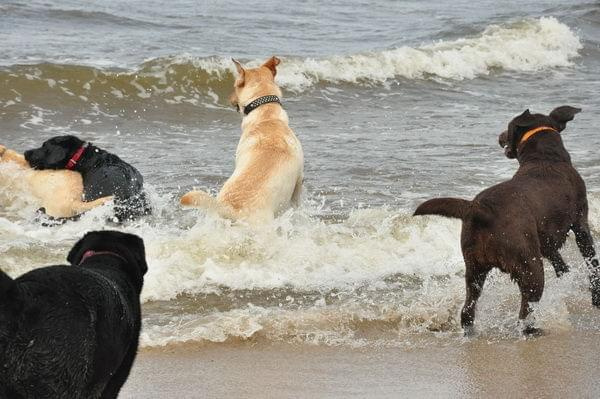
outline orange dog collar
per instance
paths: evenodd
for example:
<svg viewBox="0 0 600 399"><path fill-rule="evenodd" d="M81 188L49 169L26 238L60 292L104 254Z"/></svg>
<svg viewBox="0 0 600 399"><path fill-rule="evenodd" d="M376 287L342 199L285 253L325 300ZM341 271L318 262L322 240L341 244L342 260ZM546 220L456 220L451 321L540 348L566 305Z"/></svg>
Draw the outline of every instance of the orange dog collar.
<svg viewBox="0 0 600 399"><path fill-rule="evenodd" d="M530 130L525 133L522 137L519 143L519 146L523 144L533 136L538 133L542 131L548 130L559 133L558 132L557 130L551 127L547 126L542 126Z"/></svg>

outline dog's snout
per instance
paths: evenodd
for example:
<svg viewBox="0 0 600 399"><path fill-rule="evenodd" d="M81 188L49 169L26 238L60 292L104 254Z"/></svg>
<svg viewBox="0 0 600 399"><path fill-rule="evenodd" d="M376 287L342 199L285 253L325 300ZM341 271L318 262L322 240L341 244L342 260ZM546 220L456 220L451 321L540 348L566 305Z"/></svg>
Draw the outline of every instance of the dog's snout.
<svg viewBox="0 0 600 399"><path fill-rule="evenodd" d="M24 152L24 156L27 161L30 162L31 162L34 153L33 150L28 150Z"/></svg>
<svg viewBox="0 0 600 399"><path fill-rule="evenodd" d="M500 147L505 148L508 146L508 133L507 131L503 131L499 136L498 140Z"/></svg>
<svg viewBox="0 0 600 399"><path fill-rule="evenodd" d="M31 167L36 168L38 167L41 158L40 157L36 150L28 150L24 152L24 156L25 160L29 163Z"/></svg>

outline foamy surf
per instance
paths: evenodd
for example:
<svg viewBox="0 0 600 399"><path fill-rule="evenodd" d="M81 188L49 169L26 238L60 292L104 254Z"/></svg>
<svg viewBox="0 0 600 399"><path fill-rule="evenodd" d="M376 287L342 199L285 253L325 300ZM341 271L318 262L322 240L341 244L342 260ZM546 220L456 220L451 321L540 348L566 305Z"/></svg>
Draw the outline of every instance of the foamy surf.
<svg viewBox="0 0 600 399"><path fill-rule="evenodd" d="M577 57L579 50L583 47L577 35L566 25L551 17L544 17L537 20L523 21L506 26L492 25L479 35L471 38L463 38L452 41L443 41L418 47L405 47L384 51L344 56L339 56L321 60L315 59L295 60L282 69L280 80L284 87L297 91L301 91L320 82L347 83L373 82L381 83L393 78L420 79L424 78L462 80L490 74L494 69L507 71L528 72L549 68L571 66L573 58Z"/></svg>
<svg viewBox="0 0 600 399"><path fill-rule="evenodd" d="M73 242L86 231L102 228L117 228L143 236L146 243L149 269L142 294L145 321L140 343L146 348L192 342L197 343L255 341L305 343L359 347L413 345L422 337L437 333L462 339L458 313L464 299L464 269L459 242L460 221L434 217L412 218L410 209L376 208L351 210L337 221L324 221L316 216L323 210L312 208L307 201L301 209L287 213L270 225L257 228L212 217L200 211L179 212L172 197L158 194L149 186L156 216L118 228L107 222L112 211L109 206L98 208L82 217L80 221L53 227L41 227L33 217L21 219L12 212L19 208L31 210L33 205L23 199L11 200L12 210L0 216L3 251L0 267L14 277L41 265L62 263ZM596 328L600 321L591 304L583 262L571 237L562 252L573 271L563 278L557 280L548 264L546 292L536 312L540 327L556 330ZM517 326L518 289L505 274L492 273L480 303L477 324L481 335L489 339L516 338L520 336ZM594 236L600 223L600 195L592 193L589 198Z"/></svg>

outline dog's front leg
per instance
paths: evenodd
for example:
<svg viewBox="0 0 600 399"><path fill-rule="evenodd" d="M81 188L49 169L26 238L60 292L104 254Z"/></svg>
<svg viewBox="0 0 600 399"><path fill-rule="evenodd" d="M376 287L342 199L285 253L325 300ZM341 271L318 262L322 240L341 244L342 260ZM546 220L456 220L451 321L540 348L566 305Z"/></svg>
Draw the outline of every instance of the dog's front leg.
<svg viewBox="0 0 600 399"><path fill-rule="evenodd" d="M583 222L572 226L573 232L574 230L576 242L589 270L590 287L592 294L592 302L595 307L600 307L600 263L597 257L592 236L589 227L587 220Z"/></svg>
<svg viewBox="0 0 600 399"><path fill-rule="evenodd" d="M93 201L86 202L77 200L78 201L73 201L72 205L72 209L75 214L80 214L88 211L97 207L105 204L108 202L113 200L114 196L107 196L105 197L99 198Z"/></svg>

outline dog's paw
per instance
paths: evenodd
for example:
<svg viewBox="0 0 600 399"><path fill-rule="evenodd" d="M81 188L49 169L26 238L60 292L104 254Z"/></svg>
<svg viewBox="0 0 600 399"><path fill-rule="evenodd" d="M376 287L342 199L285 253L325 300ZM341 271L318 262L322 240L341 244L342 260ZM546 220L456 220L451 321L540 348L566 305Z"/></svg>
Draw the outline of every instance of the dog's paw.
<svg viewBox="0 0 600 399"><path fill-rule="evenodd" d="M593 273L595 274L590 277L590 289L592 296L592 304L597 307L600 307L600 279L596 274L598 273Z"/></svg>
<svg viewBox="0 0 600 399"><path fill-rule="evenodd" d="M544 330L539 328L536 328L532 326L527 326L529 327L525 327L522 331L524 335L528 338L538 337L544 335Z"/></svg>
<svg viewBox="0 0 600 399"><path fill-rule="evenodd" d="M470 325L463 326L463 333L465 338L473 338L476 334L476 332L474 327L472 324Z"/></svg>
<svg viewBox="0 0 600 399"><path fill-rule="evenodd" d="M95 201L94 201L96 206L104 205L114 200L114 196L105 196L107 197L102 197Z"/></svg>
<svg viewBox="0 0 600 399"><path fill-rule="evenodd" d="M592 290L592 304L596 307L600 308L600 290L598 289L594 290Z"/></svg>

